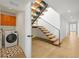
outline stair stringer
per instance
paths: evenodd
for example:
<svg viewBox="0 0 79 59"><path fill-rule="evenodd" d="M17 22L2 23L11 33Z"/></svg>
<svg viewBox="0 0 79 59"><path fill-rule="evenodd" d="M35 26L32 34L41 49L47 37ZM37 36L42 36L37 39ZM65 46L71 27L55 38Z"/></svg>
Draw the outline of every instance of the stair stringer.
<svg viewBox="0 0 79 59"><path fill-rule="evenodd" d="M45 33L43 34L47 36L49 42L54 45L59 46L60 45L59 40L59 39L46 28L42 26L38 26L38 27L41 31L42 32ZM52 34L50 35L46 35L48 33ZM46 32L44 32L44 31L45 31ZM50 37L49 38L49 36L50 36Z"/></svg>
<svg viewBox="0 0 79 59"><path fill-rule="evenodd" d="M47 39L49 38L38 28L32 28L32 34L36 36L37 37Z"/></svg>
<svg viewBox="0 0 79 59"><path fill-rule="evenodd" d="M36 37L38 37L38 38L43 38L44 39L44 41L48 42L56 46L60 46L60 44L59 44L59 39L56 36L50 39L47 35L45 35L45 33L39 27L41 27L44 28L43 26L35 26L35 28L32 29L32 34L37 36ZM50 33L47 29L47 32L49 32ZM51 33L52 35L54 34ZM46 29L46 28L45 28ZM46 40L47 39L47 40Z"/></svg>

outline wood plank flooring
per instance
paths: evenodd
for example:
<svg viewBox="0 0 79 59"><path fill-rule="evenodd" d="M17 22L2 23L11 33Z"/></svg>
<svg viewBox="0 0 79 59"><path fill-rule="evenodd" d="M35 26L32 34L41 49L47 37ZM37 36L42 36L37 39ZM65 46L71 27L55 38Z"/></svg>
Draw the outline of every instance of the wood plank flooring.
<svg viewBox="0 0 79 59"><path fill-rule="evenodd" d="M65 38L62 44L61 43L61 47L58 47L50 44L46 42L40 40L40 38L33 38L32 45L33 45L32 48L32 57L35 58L61 58L59 57L64 58L71 58L69 57L73 58L71 57L77 57L75 58L79 57L79 40L75 32L71 32L69 36Z"/></svg>

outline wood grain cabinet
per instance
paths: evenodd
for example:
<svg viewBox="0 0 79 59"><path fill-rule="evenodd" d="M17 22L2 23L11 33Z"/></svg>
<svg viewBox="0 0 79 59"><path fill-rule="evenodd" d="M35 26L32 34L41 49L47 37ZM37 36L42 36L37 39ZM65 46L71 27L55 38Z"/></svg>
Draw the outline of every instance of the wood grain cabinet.
<svg viewBox="0 0 79 59"><path fill-rule="evenodd" d="M0 15L0 26L1 24L1 13Z"/></svg>
<svg viewBox="0 0 79 59"><path fill-rule="evenodd" d="M1 25L4 26L16 26L16 16L12 16L4 14L1 14Z"/></svg>

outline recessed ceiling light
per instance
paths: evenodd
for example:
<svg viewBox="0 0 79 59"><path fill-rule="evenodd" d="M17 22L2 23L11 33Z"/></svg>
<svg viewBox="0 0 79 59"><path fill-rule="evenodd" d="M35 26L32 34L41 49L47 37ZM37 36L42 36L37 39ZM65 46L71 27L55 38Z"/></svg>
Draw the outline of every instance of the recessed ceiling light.
<svg viewBox="0 0 79 59"><path fill-rule="evenodd" d="M73 16L70 16L70 18L73 18Z"/></svg>
<svg viewBox="0 0 79 59"><path fill-rule="evenodd" d="M68 13L72 12L70 11L72 10L67 10Z"/></svg>

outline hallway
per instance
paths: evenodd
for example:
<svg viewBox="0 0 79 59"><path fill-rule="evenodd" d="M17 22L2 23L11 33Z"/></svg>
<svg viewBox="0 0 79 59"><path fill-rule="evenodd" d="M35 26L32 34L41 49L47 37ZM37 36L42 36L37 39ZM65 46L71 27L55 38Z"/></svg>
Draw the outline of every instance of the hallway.
<svg viewBox="0 0 79 59"><path fill-rule="evenodd" d="M48 58L58 57L62 57L60 58L65 57L65 58L72 57L79 57L79 38L78 40L77 36L75 32L71 32L69 37L66 37L63 42L62 41L61 47L57 47L45 42L40 40L40 38L33 38L32 41L33 39L32 44L33 45L32 48L33 46L32 50L33 48L32 53L32 57L37 57L42 58L46 57L46 58L50 57Z"/></svg>

